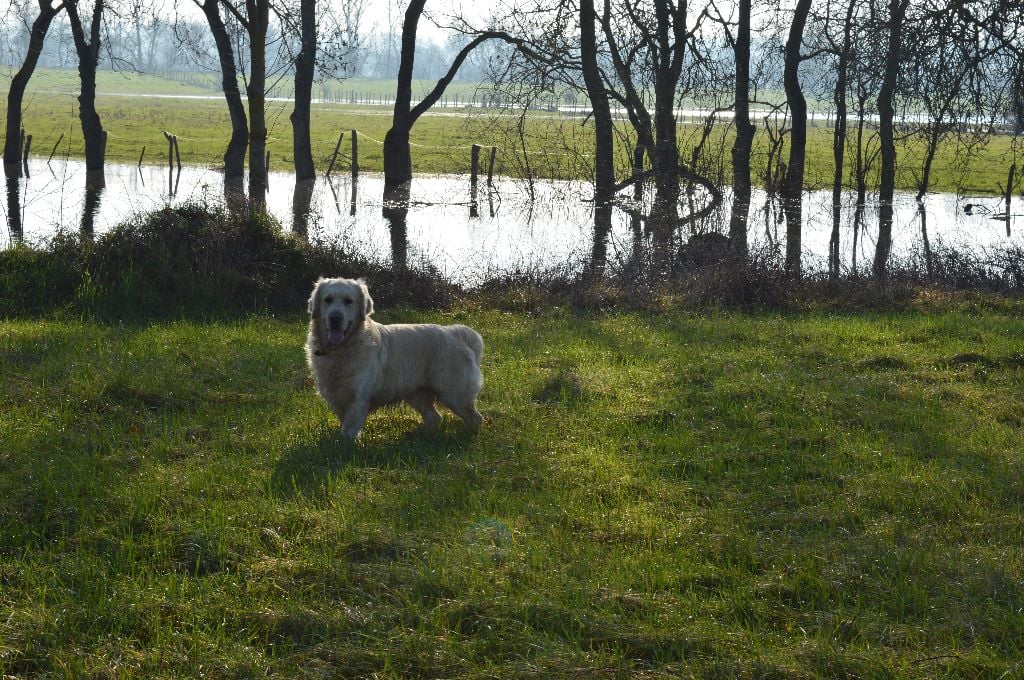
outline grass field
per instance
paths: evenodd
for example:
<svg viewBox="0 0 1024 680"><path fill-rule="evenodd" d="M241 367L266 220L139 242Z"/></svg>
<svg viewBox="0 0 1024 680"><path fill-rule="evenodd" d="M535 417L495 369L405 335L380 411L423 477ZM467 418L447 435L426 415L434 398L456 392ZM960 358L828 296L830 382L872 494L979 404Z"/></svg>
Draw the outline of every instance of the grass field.
<svg viewBox="0 0 1024 680"><path fill-rule="evenodd" d="M355 447L336 438L336 422L310 386L301 351L305 331L302 317L112 324L72 319L0 321L0 671L14 677L456 677L966 677L1010 678L1024 673L1024 481L1020 445L1024 423L1024 322L1014 310L900 314L607 314L391 311L381 320L463 322L479 328L487 344L482 409L489 421L475 437L449 416L439 434L419 434L411 410L375 413Z"/></svg>
<svg viewBox="0 0 1024 680"><path fill-rule="evenodd" d="M499 147L498 172L523 177L528 170L540 178L573 179L591 177L593 131L581 119L534 112L527 118L523 141L515 131L516 116L507 112L448 107L427 113L416 125L411 138L414 170L419 173L469 173L471 144ZM137 163L145 146L145 163L164 164L168 156L163 131L178 135L185 164L219 166L230 128L226 107L209 76L183 75L188 81L203 80L203 86L142 74L105 73L99 79L98 109L109 136L107 156L109 162ZM31 83L23 114L27 131L34 135L33 155L48 157L62 133L64 137L55 153L79 158L85 153L77 113L75 73L43 70ZM391 123L391 106L314 104L312 134L315 162L321 172L326 170L341 131L346 131L341 153L349 151L351 129L360 131L359 165L367 171L382 171L382 141ZM931 191L999 194L1011 163L1020 161L1009 136L995 136L964 163L958 162L953 144L943 145L935 162ZM809 130L806 186L810 189L831 187L833 169L831 128L821 121ZM292 168L291 102L268 102L269 149L272 168ZM731 182L731 131L720 125L705 145L705 158L719 158L704 170L723 183ZM915 192L923 150L915 138L904 140L899 149L898 188ZM372 97L387 97L391 84L386 81L353 80L334 85L340 93L350 90ZM753 161L755 183L760 183L767 161L768 137L762 129L756 134ZM680 126L680 143L686 157L700 138L703 127L692 122ZM630 151L618 140L616 150L622 177L628 172ZM470 98L478 85L465 82L452 89L452 97ZM422 91L428 83L418 82L415 91ZM877 162L870 180L877 183ZM0 110L0 126L7 112ZM344 158L339 167L349 167Z"/></svg>

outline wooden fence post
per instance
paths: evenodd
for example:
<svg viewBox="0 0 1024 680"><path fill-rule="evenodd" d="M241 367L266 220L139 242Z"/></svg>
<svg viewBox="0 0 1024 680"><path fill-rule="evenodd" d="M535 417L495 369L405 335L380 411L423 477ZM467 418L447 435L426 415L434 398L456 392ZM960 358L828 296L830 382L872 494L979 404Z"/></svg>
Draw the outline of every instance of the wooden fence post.
<svg viewBox="0 0 1024 680"><path fill-rule="evenodd" d="M470 177L471 187L475 188L478 180L479 161L481 145L473 144L471 148L471 170Z"/></svg>
<svg viewBox="0 0 1024 680"><path fill-rule="evenodd" d="M146 148L145 145L142 148L139 159L138 163L138 167L141 171L141 166L143 162L144 157Z"/></svg>
<svg viewBox="0 0 1024 680"><path fill-rule="evenodd" d="M344 132L343 130L339 135L339 137L335 148L328 168L325 176L329 178L335 164L340 148L340 146L343 140Z"/></svg>
<svg viewBox="0 0 1024 680"><path fill-rule="evenodd" d="M359 171L358 158L358 135L357 130L351 130L351 175L354 180L358 178Z"/></svg>
<svg viewBox="0 0 1024 680"><path fill-rule="evenodd" d="M179 172L181 168L180 149L178 141L178 137L174 134L173 140L177 165Z"/></svg>
<svg viewBox="0 0 1024 680"><path fill-rule="evenodd" d="M488 186L493 186L493 174L496 157L497 146L492 146L490 149L490 154L489 161L487 182Z"/></svg>
<svg viewBox="0 0 1024 680"><path fill-rule="evenodd" d="M169 170L173 172L174 164L173 159L174 145L174 141L173 137L166 129L163 133L168 142L169 147L168 150L168 158Z"/></svg>
<svg viewBox="0 0 1024 680"><path fill-rule="evenodd" d="M103 130L101 140L101 158L105 161L107 145L108 136L108 132L105 130Z"/></svg>
<svg viewBox="0 0 1024 680"><path fill-rule="evenodd" d="M478 181L479 159L481 146L477 144L473 144L471 148L471 159L470 188L471 192L470 207L470 218L479 216L477 195L478 187Z"/></svg>

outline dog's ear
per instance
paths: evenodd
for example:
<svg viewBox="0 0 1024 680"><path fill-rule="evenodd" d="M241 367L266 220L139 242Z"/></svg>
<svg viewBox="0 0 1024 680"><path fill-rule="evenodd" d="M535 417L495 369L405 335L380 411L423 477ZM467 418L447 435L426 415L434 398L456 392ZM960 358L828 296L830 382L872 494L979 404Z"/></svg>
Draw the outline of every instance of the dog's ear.
<svg viewBox="0 0 1024 680"><path fill-rule="evenodd" d="M360 277L357 280L364 302L364 309L363 318L369 317L374 311L374 307L373 300L368 291L368 287L364 278Z"/></svg>
<svg viewBox="0 0 1024 680"><path fill-rule="evenodd" d="M316 282L308 302L308 311L311 316L318 316L320 303L319 296L319 290L321 285L327 280L321 277Z"/></svg>

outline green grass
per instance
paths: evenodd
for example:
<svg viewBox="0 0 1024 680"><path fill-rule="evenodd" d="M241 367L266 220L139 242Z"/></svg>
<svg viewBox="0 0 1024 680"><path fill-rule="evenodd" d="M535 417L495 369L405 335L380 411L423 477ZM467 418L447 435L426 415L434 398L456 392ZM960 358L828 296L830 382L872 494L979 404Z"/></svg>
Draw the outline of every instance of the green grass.
<svg viewBox="0 0 1024 680"><path fill-rule="evenodd" d="M110 324L71 319L0 321L0 674L22 677L342 676L601 677L616 675L719 677L1017 677L1024 669L1024 530L1021 444L1024 421L1024 323L1017 314L988 311L822 315L606 314L391 311L381 320L463 322L479 328L487 344L481 407L489 421L475 437L450 415L437 435L419 434L410 409L374 413L355 447L337 439L336 421L312 390L301 353L303 318Z"/></svg>
<svg viewBox="0 0 1024 680"><path fill-rule="evenodd" d="M164 130L179 136L183 163L219 167L230 130L227 109L211 76L180 74L188 83L151 75L104 72L98 76L98 108L105 128L109 132L107 159L112 162L137 163L145 146L145 163L162 164L168 160ZM527 120L525 140L517 138L514 115L476 109L442 109L425 114L415 126L411 138L415 173L469 173L471 145L498 146L498 173L525 177L524 143L530 171L540 178L575 179L591 177L593 131L580 120L534 111ZM57 155L84 156L84 147L78 119L76 73L69 71L43 70L31 82L24 108L25 127L33 136L33 155L48 157L62 133ZM340 132L346 131L341 153L350 151L349 130L360 130L359 162L362 170L382 172L382 141L391 124L391 106L320 104L313 107L312 138L315 162L321 173L327 169ZM998 134L961 164L954 143L943 144L934 164L931 191L999 194L1015 155L1011 137ZM832 131L823 120L809 129L805 185L809 189L830 188L833 174ZM268 102L269 149L272 169L292 170L291 103L286 101ZM705 173L724 184L731 182L730 151L733 133L719 125L704 146ZM916 191L923 150L917 137L904 140L899 147L898 189ZM352 91L371 96L393 97L393 82L356 79L321 85L342 93ZM757 131L752 163L755 183L760 185L767 159L768 139L764 130ZM680 144L686 159L701 137L702 126L689 120L680 126ZM630 150L616 140L618 174L624 178L629 171ZM457 83L450 94L463 100L477 91L478 83ZM146 98L144 93L207 96L211 99ZM877 162L870 175L871 186L878 184ZM413 92L423 92L429 83L418 80ZM282 82L280 95L288 95L287 79ZM6 118L6 110L0 110L0 126ZM344 157L337 168L349 168Z"/></svg>

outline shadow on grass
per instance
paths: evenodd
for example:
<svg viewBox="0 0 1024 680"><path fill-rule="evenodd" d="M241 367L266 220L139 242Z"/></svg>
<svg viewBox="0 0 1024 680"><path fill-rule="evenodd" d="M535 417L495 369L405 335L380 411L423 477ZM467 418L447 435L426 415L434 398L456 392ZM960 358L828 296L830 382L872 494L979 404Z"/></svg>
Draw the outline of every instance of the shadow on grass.
<svg viewBox="0 0 1024 680"><path fill-rule="evenodd" d="M457 423L444 423L436 430L428 432L416 428L395 439L365 443L365 439L354 442L343 436L338 429L334 428L302 443L285 452L276 464L271 477L271 488L274 494L284 498L298 496L315 497L327 492L334 477L342 470L352 467L419 467L426 466L452 456L464 454L473 447L476 434Z"/></svg>

